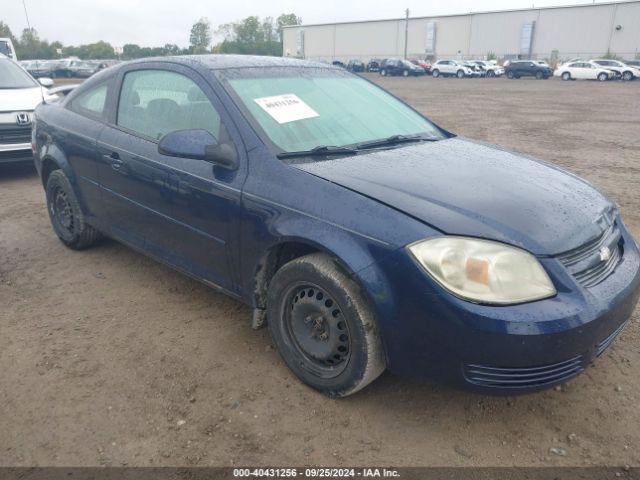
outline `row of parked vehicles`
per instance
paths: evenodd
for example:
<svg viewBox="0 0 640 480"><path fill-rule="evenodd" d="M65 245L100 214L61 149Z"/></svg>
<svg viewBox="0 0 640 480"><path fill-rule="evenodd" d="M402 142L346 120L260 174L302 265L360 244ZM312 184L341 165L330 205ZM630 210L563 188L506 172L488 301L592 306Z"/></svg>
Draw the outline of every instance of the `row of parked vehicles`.
<svg viewBox="0 0 640 480"><path fill-rule="evenodd" d="M376 72L383 76L410 76L431 75L435 77L455 77L459 78L480 77L497 77L505 75L508 79L518 79L524 77L534 77L538 79L547 79L553 76L559 77L565 80L590 79L602 81L613 80L622 80L629 81L640 77L640 60L621 61L610 59L601 59L585 60L576 58L560 64L554 70L547 62L534 60L518 60L508 61L502 66L495 61L477 60L466 61L456 60L439 60L433 63L423 60L407 60L395 58L387 59L372 59L366 64L360 60L351 60L345 64L339 60L332 63L354 72Z"/></svg>
<svg viewBox="0 0 640 480"><path fill-rule="evenodd" d="M36 78L48 77L49 78L88 78L97 72L109 66L109 61L89 60L85 61L77 59L60 59L58 60L31 60L19 61L20 65Z"/></svg>

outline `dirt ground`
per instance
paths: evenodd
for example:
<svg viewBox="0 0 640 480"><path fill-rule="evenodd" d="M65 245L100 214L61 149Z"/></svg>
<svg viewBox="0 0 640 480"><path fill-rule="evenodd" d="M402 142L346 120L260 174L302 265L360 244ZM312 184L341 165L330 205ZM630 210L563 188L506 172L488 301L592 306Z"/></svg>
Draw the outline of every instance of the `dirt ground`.
<svg viewBox="0 0 640 480"><path fill-rule="evenodd" d="M251 331L249 308L110 240L82 253L68 250L56 239L47 218L42 187L32 168L0 168L0 466L177 465L382 465L411 466L640 465L640 321L639 308L618 341L592 368L560 389L520 397L487 397L385 374L366 390L344 400L330 400L297 382L274 350L267 330ZM583 176L617 200L623 216L634 235L640 238L640 84L491 79L374 78L444 127L465 136L500 144L553 162Z"/></svg>

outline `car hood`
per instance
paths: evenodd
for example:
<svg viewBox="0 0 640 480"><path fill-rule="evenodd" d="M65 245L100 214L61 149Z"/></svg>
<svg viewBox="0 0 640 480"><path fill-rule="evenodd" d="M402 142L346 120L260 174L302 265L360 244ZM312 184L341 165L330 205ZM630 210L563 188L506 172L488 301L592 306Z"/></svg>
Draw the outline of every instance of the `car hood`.
<svg viewBox="0 0 640 480"><path fill-rule="evenodd" d="M16 89L0 89L0 111L31 111L43 101L43 88L38 86L32 88Z"/></svg>
<svg viewBox="0 0 640 480"><path fill-rule="evenodd" d="M573 249L600 235L609 227L615 206L587 182L574 175L537 160L496 147L461 138L450 139L379 151L353 157L292 165L295 167L376 200L407 214L445 233L478 237L496 240L522 247L537 255L553 255Z"/></svg>

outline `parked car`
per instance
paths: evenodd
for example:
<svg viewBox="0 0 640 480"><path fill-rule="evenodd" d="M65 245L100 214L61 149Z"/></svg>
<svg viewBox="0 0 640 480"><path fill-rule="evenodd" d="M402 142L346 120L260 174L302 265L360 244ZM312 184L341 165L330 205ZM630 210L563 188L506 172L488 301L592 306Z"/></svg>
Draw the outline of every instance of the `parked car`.
<svg viewBox="0 0 640 480"><path fill-rule="evenodd" d="M366 68L368 72L379 72L381 62L383 61L379 59L371 59L368 63Z"/></svg>
<svg viewBox="0 0 640 480"><path fill-rule="evenodd" d="M629 319L640 295L640 251L623 223L614 203L587 182L543 161L450 134L375 84L342 69L296 59L209 55L133 61L102 71L78 87L59 106L41 105L36 111L33 136L36 165L46 193L46 206L56 235L70 249L88 248L104 233L252 306L254 328L266 322L282 359L302 381L329 395L344 396L358 391L387 369L398 374L429 376L478 391L511 394L548 388L579 374L610 345Z"/></svg>
<svg viewBox="0 0 640 480"><path fill-rule="evenodd" d="M483 71L475 62L471 61L464 61L459 63L463 64L462 65L470 69L471 71L471 76L474 77L482 77L486 76L486 72Z"/></svg>
<svg viewBox="0 0 640 480"><path fill-rule="evenodd" d="M29 62L26 68L29 73L35 78L40 78L44 77L48 78L54 76L54 71L57 65L55 61L49 61L35 60Z"/></svg>
<svg viewBox="0 0 640 480"><path fill-rule="evenodd" d="M482 73L482 76L491 78L504 75L504 68L497 64L486 61L473 61L477 67Z"/></svg>
<svg viewBox="0 0 640 480"><path fill-rule="evenodd" d="M598 66L607 69L616 73L616 75L623 80L628 81L632 80L636 78L640 77L640 69L635 67L616 60L606 59L598 59L590 61Z"/></svg>
<svg viewBox="0 0 640 480"><path fill-rule="evenodd" d="M426 74L430 74L431 70L431 63L425 60L415 59L410 61L412 62L411 63L420 67L424 70Z"/></svg>
<svg viewBox="0 0 640 480"><path fill-rule="evenodd" d="M635 68L640 68L640 60L627 60L629 61L625 61L624 63Z"/></svg>
<svg viewBox="0 0 640 480"><path fill-rule="evenodd" d="M553 75L553 70L548 65L539 63L531 60L519 60L515 61L511 61L505 68L505 73L508 78L513 79L518 79L525 76L531 76L537 79L547 79Z"/></svg>
<svg viewBox="0 0 640 480"><path fill-rule="evenodd" d="M336 66L342 68L346 68L346 66L343 62L338 60L334 60L332 63L333 66Z"/></svg>
<svg viewBox="0 0 640 480"><path fill-rule="evenodd" d="M350 60L347 65L347 70L354 72L364 72L365 70L365 63L359 60Z"/></svg>
<svg viewBox="0 0 640 480"><path fill-rule="evenodd" d="M44 86L50 86L54 83L49 79L40 78L40 83L30 76L25 69L8 57L0 54L0 164L32 161L31 138L31 125L33 117L33 112L37 105L46 99L52 100Z"/></svg>
<svg viewBox="0 0 640 480"><path fill-rule="evenodd" d="M54 63L52 75L55 78L87 78L94 74L99 68L81 60L59 60Z"/></svg>
<svg viewBox="0 0 640 480"><path fill-rule="evenodd" d="M459 78L469 77L474 76L474 71L462 63L455 60L438 60L432 67L431 73L433 77L448 76L455 76Z"/></svg>
<svg viewBox="0 0 640 480"><path fill-rule="evenodd" d="M5 56L16 61L18 60L11 38L0 38L0 54Z"/></svg>
<svg viewBox="0 0 640 480"><path fill-rule="evenodd" d="M601 67L594 63L580 61L559 66L554 73L555 76L560 77L564 80L588 79L593 80L606 81L613 77L612 72Z"/></svg>
<svg viewBox="0 0 640 480"><path fill-rule="evenodd" d="M383 76L396 76L400 75L405 77L425 75L426 71L424 69L406 60L393 58L385 59L380 66L380 74Z"/></svg>

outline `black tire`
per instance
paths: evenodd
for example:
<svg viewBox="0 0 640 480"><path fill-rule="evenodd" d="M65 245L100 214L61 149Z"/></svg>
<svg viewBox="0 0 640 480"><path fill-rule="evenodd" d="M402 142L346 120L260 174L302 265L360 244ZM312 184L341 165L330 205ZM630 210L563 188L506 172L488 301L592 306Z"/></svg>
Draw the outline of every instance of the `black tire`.
<svg viewBox="0 0 640 480"><path fill-rule="evenodd" d="M492 70L488 70L490 71L487 71L486 77L490 78L494 78L495 76L495 72Z"/></svg>
<svg viewBox="0 0 640 480"><path fill-rule="evenodd" d="M622 75L622 80L625 81L629 81L633 80L634 76L632 72L630 71L625 71Z"/></svg>
<svg viewBox="0 0 640 480"><path fill-rule="evenodd" d="M54 170L49 176L46 183L46 194L47 208L52 225L55 232L63 243L69 248L77 250L85 249L95 243L101 236L100 232L86 223L80 206L74 191L67 177L62 170Z"/></svg>
<svg viewBox="0 0 640 480"><path fill-rule="evenodd" d="M382 76L386 76L387 74L387 73L386 69L384 69L380 70L381 77Z"/></svg>
<svg viewBox="0 0 640 480"><path fill-rule="evenodd" d="M465 74L463 70L458 70L456 74L457 78L464 78Z"/></svg>
<svg viewBox="0 0 640 480"><path fill-rule="evenodd" d="M273 339L281 356L290 369L306 384L332 397L342 397L355 393L377 378L386 368L385 356L377 323L371 309L360 288L331 257L325 254L315 253L291 261L278 270L271 281L268 289L267 310L268 325Z"/></svg>
<svg viewBox="0 0 640 480"><path fill-rule="evenodd" d="M598 75L597 80L603 82L608 80L608 76L607 74L603 72Z"/></svg>
<svg viewBox="0 0 640 480"><path fill-rule="evenodd" d="M437 78L440 76L440 73L438 69L434 69L432 72L432 77Z"/></svg>
<svg viewBox="0 0 640 480"><path fill-rule="evenodd" d="M404 77L408 77L409 75L409 71L407 70L403 70L402 76L403 75Z"/></svg>
<svg viewBox="0 0 640 480"><path fill-rule="evenodd" d="M571 76L570 72L565 72L562 74L562 78L564 81L568 81L572 79Z"/></svg>
<svg viewBox="0 0 640 480"><path fill-rule="evenodd" d="M538 80L540 80L544 78L545 76L543 72L539 71L537 73L536 71L535 78Z"/></svg>
<svg viewBox="0 0 640 480"><path fill-rule="evenodd" d="M514 72L512 71L508 71L506 75L507 75L507 78L512 79L516 78L515 77Z"/></svg>

